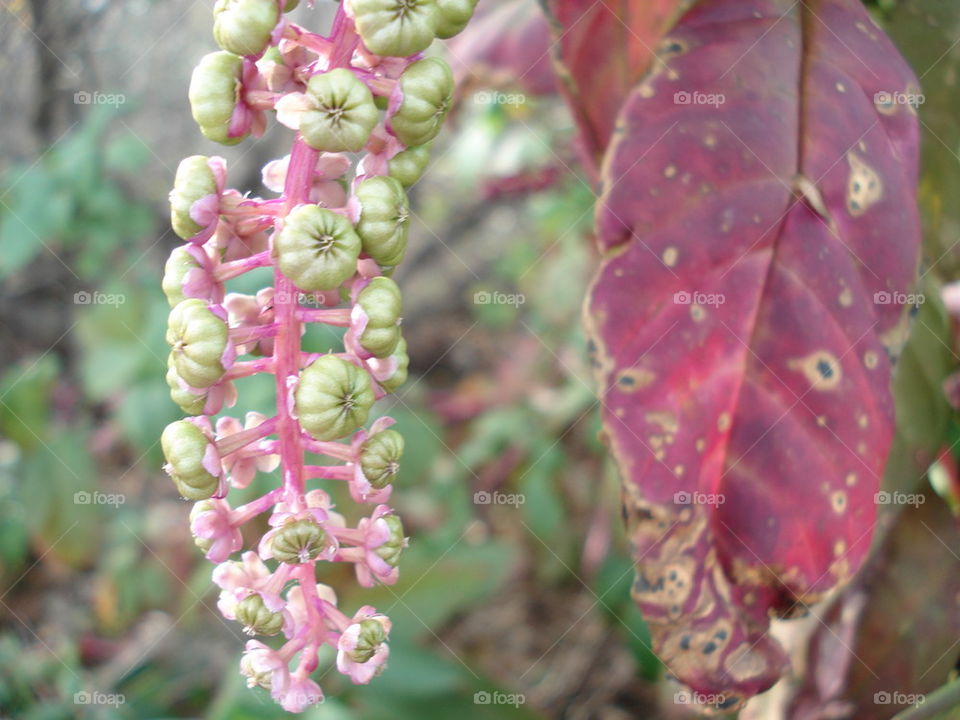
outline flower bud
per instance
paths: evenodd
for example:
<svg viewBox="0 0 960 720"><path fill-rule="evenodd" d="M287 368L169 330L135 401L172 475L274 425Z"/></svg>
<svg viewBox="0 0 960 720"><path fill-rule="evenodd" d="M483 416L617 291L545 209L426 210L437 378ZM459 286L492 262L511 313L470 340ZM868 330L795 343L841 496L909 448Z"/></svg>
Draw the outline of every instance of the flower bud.
<svg viewBox="0 0 960 720"><path fill-rule="evenodd" d="M222 359L228 344L228 329L226 323L211 311L203 300L192 298L179 303L170 311L166 340L172 346L171 357L177 374L190 386L196 388L206 388L218 382L225 372Z"/></svg>
<svg viewBox="0 0 960 720"><path fill-rule="evenodd" d="M407 353L407 345L405 339L401 337L395 350L391 355L391 358L396 358L398 362L397 367L393 374L389 377L380 381L381 386L388 392L393 392L406 382L408 375L409 357Z"/></svg>
<svg viewBox="0 0 960 720"><path fill-rule="evenodd" d="M279 21L280 12L277 0L217 0L213 10L214 20L214 37L218 45L225 50L238 55L259 55L269 43L273 30Z"/></svg>
<svg viewBox="0 0 960 720"><path fill-rule="evenodd" d="M329 152L358 151L363 148L379 118L372 94L368 87L351 72L343 68L337 68L329 72L312 76L307 85L307 95L313 107L304 111L300 119L299 128L305 141L314 149Z"/></svg>
<svg viewBox="0 0 960 720"><path fill-rule="evenodd" d="M376 357L387 357L395 350L401 336L399 324L402 305L400 289L393 280L382 276L373 278L357 297L357 303L367 317L366 326L359 339L361 346Z"/></svg>
<svg viewBox="0 0 960 720"><path fill-rule="evenodd" d="M211 470L219 471L220 458L213 443L200 427L186 419L169 424L164 430L161 437L161 446L167 462L164 468L173 480L182 496L191 500L204 500L214 496L220 484L219 475L212 474Z"/></svg>
<svg viewBox="0 0 960 720"><path fill-rule="evenodd" d="M376 619L371 618L360 621L355 646L352 650L345 653L348 658L354 662L364 663L370 660L381 646L387 639L387 631L383 621Z"/></svg>
<svg viewBox="0 0 960 720"><path fill-rule="evenodd" d="M288 564L303 564L313 559L322 551L326 536L324 531L315 521L308 519L301 519L288 522L278 529L271 541L270 549L275 559Z"/></svg>
<svg viewBox="0 0 960 720"><path fill-rule="evenodd" d="M372 384L368 373L349 362L333 355L325 355L317 359L303 370L295 394L295 406L301 425L315 438L322 441L335 440L349 435L364 424L375 399Z"/></svg>
<svg viewBox="0 0 960 720"><path fill-rule="evenodd" d="M399 470L399 462L404 450L404 440L402 435L396 431L388 429L375 434L366 440L362 445L359 458L362 471L372 487L382 489L391 483Z"/></svg>
<svg viewBox="0 0 960 720"><path fill-rule="evenodd" d="M204 229L191 216L191 208L196 201L218 192L217 181L206 156L196 155L182 159L175 174L174 186L169 195L171 210L171 225L178 236L187 239Z"/></svg>
<svg viewBox="0 0 960 720"><path fill-rule="evenodd" d="M402 143L408 146L421 145L433 139L438 133L451 104L454 84L452 71L444 60L434 57L428 57L411 64L402 74L399 81L403 99L395 114L389 119L390 129Z"/></svg>
<svg viewBox="0 0 960 720"><path fill-rule="evenodd" d="M303 205L294 209L286 218L282 229L274 239L273 256L282 272L301 289L307 291L323 291L335 289L354 274L361 246L361 242L349 221L345 217L315 205Z"/></svg>
<svg viewBox="0 0 960 720"><path fill-rule="evenodd" d="M259 594L254 593L246 597L238 603L235 613L237 621L242 625L244 633L251 636L256 635L265 635L270 636L278 634L283 627L284 619L281 613L270 611L265 605L262 598Z"/></svg>
<svg viewBox="0 0 960 720"><path fill-rule="evenodd" d="M382 516L382 520L388 525L390 536L388 540L376 548L374 552L389 565L393 568L397 566L401 552L406 547L407 541L404 535L401 519L396 515L392 514Z"/></svg>
<svg viewBox="0 0 960 720"><path fill-rule="evenodd" d="M459 33L464 29L473 15L477 0L436 0L437 10L434 16L434 30L437 37L444 39L450 38Z"/></svg>
<svg viewBox="0 0 960 720"><path fill-rule="evenodd" d="M205 55L193 71L188 94L193 116L204 136L213 141L228 145L238 144L245 136L229 137L229 130L233 114L239 99L243 61L241 57L229 52L221 51Z"/></svg>
<svg viewBox="0 0 960 720"><path fill-rule="evenodd" d="M430 143L422 145L414 146L395 154L388 162L388 172L389 176L399 181L404 188L408 188L416 183L421 177L429 162L430 156Z"/></svg>
<svg viewBox="0 0 960 720"><path fill-rule="evenodd" d="M358 32L367 48L374 54L388 56L408 56L426 49L434 39L434 17L436 13L436 0L350 0L350 6Z"/></svg>
<svg viewBox="0 0 960 720"><path fill-rule="evenodd" d="M400 182L390 177L377 176L365 179L356 187L356 196L361 206L361 214L356 230L362 241L362 250L382 266L396 266L403 258L407 244L409 220L409 211L408 200Z"/></svg>

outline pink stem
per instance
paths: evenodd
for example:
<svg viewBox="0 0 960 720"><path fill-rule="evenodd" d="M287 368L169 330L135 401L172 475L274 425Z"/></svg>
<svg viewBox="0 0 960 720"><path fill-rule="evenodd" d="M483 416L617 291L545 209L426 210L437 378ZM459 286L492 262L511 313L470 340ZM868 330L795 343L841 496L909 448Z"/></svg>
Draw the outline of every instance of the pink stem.
<svg viewBox="0 0 960 720"><path fill-rule="evenodd" d="M306 477L313 479L325 479L349 481L353 478L354 473L353 469L345 465L328 466L307 465L305 468Z"/></svg>
<svg viewBox="0 0 960 720"><path fill-rule="evenodd" d="M279 329L274 346L278 416L279 451L286 497L297 511L300 507L305 489L304 483L302 433L300 425L290 406L289 379L299 377L301 353L300 347L301 323L297 316L298 288L276 268L275 273L275 317ZM293 146L284 188L287 213L299 204L309 202L313 171L316 166L319 153L311 148L298 136ZM277 223L276 231L280 230L282 220Z"/></svg>
<svg viewBox="0 0 960 720"><path fill-rule="evenodd" d="M267 419L255 427L243 430L225 437L217 441L216 445L218 453L223 457L239 450L251 443L273 433L277 426L277 417Z"/></svg>
<svg viewBox="0 0 960 720"><path fill-rule="evenodd" d="M317 441L306 435L303 439L305 447L309 452L334 458L346 461L354 461L357 455L350 445L336 442L329 442Z"/></svg>
<svg viewBox="0 0 960 720"><path fill-rule="evenodd" d="M214 271L214 277L219 283L236 277L257 268L268 266L272 263L269 251L264 251L245 258L220 264Z"/></svg>
<svg viewBox="0 0 960 720"><path fill-rule="evenodd" d="M244 524L254 517L268 510L274 506L282 494L283 489L278 487L258 498L234 509L231 515L231 524L238 527Z"/></svg>
<svg viewBox="0 0 960 720"><path fill-rule="evenodd" d="M323 309L299 308L297 314L299 319L303 322L318 322L341 327L350 327L351 309Z"/></svg>
<svg viewBox="0 0 960 720"><path fill-rule="evenodd" d="M232 380L253 375L257 373L268 372L272 372L273 368L273 356L252 361L238 361L227 371L224 377L225 380Z"/></svg>
<svg viewBox="0 0 960 720"><path fill-rule="evenodd" d="M235 327L230 329L230 339L237 344L243 344L269 337L277 336L278 328L274 322L273 324L264 325Z"/></svg>

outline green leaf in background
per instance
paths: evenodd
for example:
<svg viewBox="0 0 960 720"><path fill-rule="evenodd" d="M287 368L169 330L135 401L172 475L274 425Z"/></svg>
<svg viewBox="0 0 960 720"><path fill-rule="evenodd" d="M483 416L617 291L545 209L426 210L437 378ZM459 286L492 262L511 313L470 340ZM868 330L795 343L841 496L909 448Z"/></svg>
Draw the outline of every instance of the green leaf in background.
<svg viewBox="0 0 960 720"><path fill-rule="evenodd" d="M21 448L29 450L41 444L47 434L46 430L49 419L51 395L54 384L60 371L59 362L55 355L49 353L35 358L27 358L5 372L0 380L0 434L9 438Z"/></svg>

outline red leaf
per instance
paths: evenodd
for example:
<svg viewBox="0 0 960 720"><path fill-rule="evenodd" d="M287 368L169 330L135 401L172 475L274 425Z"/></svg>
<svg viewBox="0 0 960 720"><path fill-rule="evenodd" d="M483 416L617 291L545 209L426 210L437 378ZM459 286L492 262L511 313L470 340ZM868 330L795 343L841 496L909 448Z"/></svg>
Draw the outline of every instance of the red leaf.
<svg viewBox="0 0 960 720"><path fill-rule="evenodd" d="M610 139L618 111L631 90L650 68L659 41L675 22L687 0L545 0L544 4L551 21L556 41L554 51L559 61L558 68L573 111L589 153L596 161L601 157Z"/></svg>
<svg viewBox="0 0 960 720"><path fill-rule="evenodd" d="M770 687L787 661L778 644L767 636L768 612L783 614L822 595L857 571L869 547L875 514L874 500L894 429L888 352L895 354L907 328L903 304L882 304L912 283L920 244L916 203L917 121L910 105L882 103L886 94L917 92L915 77L857 0L704 0L688 13L662 44L661 60L627 99L604 164L604 191L597 208L598 241L605 256L586 310L603 394L605 434L624 478L624 499L639 572L633 593L651 626L655 648L671 672L700 692L722 695L725 706Z"/></svg>

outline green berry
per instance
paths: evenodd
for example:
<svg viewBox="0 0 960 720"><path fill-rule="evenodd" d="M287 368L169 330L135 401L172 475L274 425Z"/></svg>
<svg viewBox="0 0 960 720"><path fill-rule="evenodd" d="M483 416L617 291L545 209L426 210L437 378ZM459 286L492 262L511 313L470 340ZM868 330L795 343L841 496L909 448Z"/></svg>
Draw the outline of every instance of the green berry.
<svg viewBox="0 0 960 720"><path fill-rule="evenodd" d="M399 561L400 554L406 545L406 540L400 518L395 514L386 515L382 518L388 525L390 532L390 536L387 541L375 549L375 553L391 566L396 567Z"/></svg>
<svg viewBox="0 0 960 720"><path fill-rule="evenodd" d="M238 603L235 614L238 622L242 625L244 633L248 635L263 635L270 636L278 634L283 629L284 619L281 613L270 611L265 605L262 598L259 594L254 593L246 597Z"/></svg>
<svg viewBox="0 0 960 720"><path fill-rule="evenodd" d="M377 489L383 489L391 483L399 470L399 462L404 450L404 440L402 435L397 431L386 429L370 437L363 443L360 453L360 464L364 475L373 487Z"/></svg>
<svg viewBox="0 0 960 720"><path fill-rule="evenodd" d="M371 381L367 372L347 361L331 354L320 357L303 370L295 394L295 407L303 428L318 440L327 441L342 438L354 432L365 423L375 398Z"/></svg>
<svg viewBox="0 0 960 720"><path fill-rule="evenodd" d="M408 56L426 49L434 39L434 26L436 11L436 0L351 0L351 5L357 29L366 47L375 55Z"/></svg>
<svg viewBox="0 0 960 720"><path fill-rule="evenodd" d="M307 95L313 102L314 108L304 112L300 122L300 130L305 141L314 149L328 152L359 151L364 147L380 116L368 87L351 72L343 68L337 68L329 72L312 76L307 85Z"/></svg>
<svg viewBox="0 0 960 720"><path fill-rule="evenodd" d="M407 345L405 339L401 337L395 350L390 356L398 359L398 364L397 368L392 376L380 382L381 386L388 392L393 392L406 382L408 375L409 357L407 353Z"/></svg>
<svg viewBox="0 0 960 720"><path fill-rule="evenodd" d="M228 145L238 144L244 137L228 137L230 122L237 104L240 89L243 60L237 55L223 50L204 56L193 72L188 94L193 116L204 136L213 141Z"/></svg>
<svg viewBox="0 0 960 720"><path fill-rule="evenodd" d="M171 253L165 265L165 270L162 282L162 288L172 308L185 299L182 288L185 277L191 270L201 267L196 259L185 246L178 246Z"/></svg>
<svg viewBox="0 0 960 720"><path fill-rule="evenodd" d="M454 84L452 71L444 60L434 57L428 57L411 64L402 74L399 81L403 95L403 99L397 111L390 119L390 127L398 139L409 147L423 144L433 139L438 133L451 104Z"/></svg>
<svg viewBox="0 0 960 720"><path fill-rule="evenodd" d="M289 12L295 9L299 4L299 0L287 0L286 4L284 8L284 12Z"/></svg>
<svg viewBox="0 0 960 720"><path fill-rule="evenodd" d="M181 420L169 424L164 430L161 437L161 446L167 462L165 469L173 480L182 496L191 500L204 500L213 496L217 490L220 482L218 477L213 475L204 467L203 462L211 443L209 439L199 427L189 421Z"/></svg>
<svg viewBox="0 0 960 720"><path fill-rule="evenodd" d="M399 181L404 188L408 188L416 183L421 177L429 162L430 156L430 144L425 144L408 148L398 153L389 160L388 167L389 176Z"/></svg>
<svg viewBox="0 0 960 720"><path fill-rule="evenodd" d="M349 221L341 215L315 205L303 205L294 209L286 218L282 229L275 239L273 245L273 256L282 272L301 289L309 292L333 290L354 274L361 246L361 242Z"/></svg>
<svg viewBox="0 0 960 720"><path fill-rule="evenodd" d="M270 548L276 560L290 564L303 564L315 558L322 550L326 539L324 530L313 521L308 519L292 520L283 525L271 539Z"/></svg>
<svg viewBox="0 0 960 720"><path fill-rule="evenodd" d="M166 376L166 381L170 389L171 399L180 407L182 411L189 415L198 415L203 414L207 399L207 393L195 394L183 388L179 382L180 378L171 359Z"/></svg>
<svg viewBox="0 0 960 720"><path fill-rule="evenodd" d="M387 639L387 633L383 622L372 618L360 621L360 630L358 635L356 647L347 654L352 661L358 663L365 663L373 657Z"/></svg>
<svg viewBox="0 0 960 720"><path fill-rule="evenodd" d="M214 38L221 48L237 55L258 55L268 46L273 31L280 19L280 10L276 0L217 0L213 10L214 20Z"/></svg>
<svg viewBox="0 0 960 720"><path fill-rule="evenodd" d="M394 281L385 277L375 277L357 296L357 304L361 307L368 317L367 325L359 339L361 346L376 357L384 358L390 355L397 348L401 335L399 324L402 305L400 289Z"/></svg>
<svg viewBox="0 0 960 720"><path fill-rule="evenodd" d="M171 358L177 374L191 387L206 388L218 382L225 372L221 360L228 343L228 329L226 323L209 310L207 303L200 299L192 298L179 303L170 311L166 340L172 347Z"/></svg>
<svg viewBox="0 0 960 720"><path fill-rule="evenodd" d="M477 0L436 0L437 10L434 16L434 29L437 37L446 39L458 34L464 29L473 15Z"/></svg>
<svg viewBox="0 0 960 720"><path fill-rule="evenodd" d="M204 229L191 218L190 211L195 202L218 191L216 178L209 166L207 156L195 155L185 158L180 162L175 175L174 186L169 195L171 210L171 225L178 236L186 240Z"/></svg>
<svg viewBox="0 0 960 720"><path fill-rule="evenodd" d="M394 266L401 262L406 251L409 222L409 207L406 195L400 183L393 178L381 176L364 179L357 187L356 194L361 206L361 214L356 230L361 239L363 252L383 266Z"/></svg>

